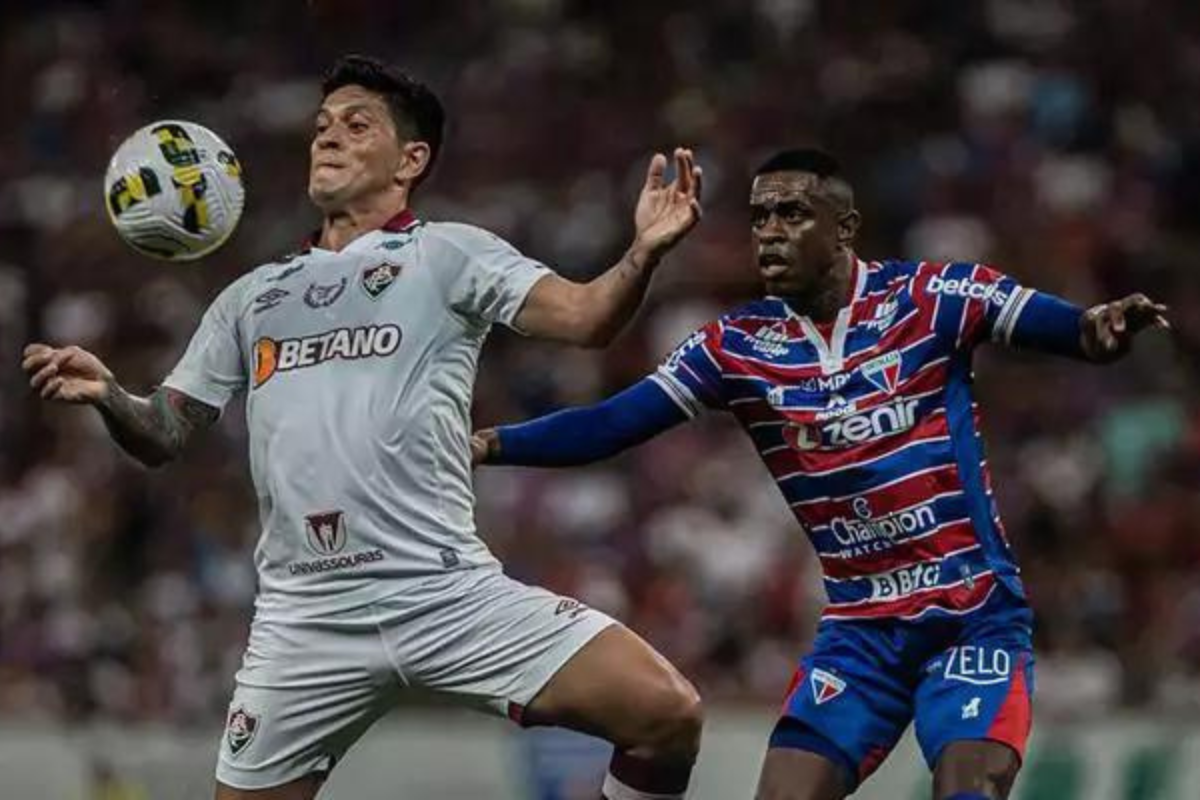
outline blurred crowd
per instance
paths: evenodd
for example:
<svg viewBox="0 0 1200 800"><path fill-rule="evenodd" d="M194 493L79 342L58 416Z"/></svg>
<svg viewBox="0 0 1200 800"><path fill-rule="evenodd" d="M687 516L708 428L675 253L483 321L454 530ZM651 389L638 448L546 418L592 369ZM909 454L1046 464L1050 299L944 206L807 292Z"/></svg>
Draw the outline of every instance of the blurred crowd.
<svg viewBox="0 0 1200 800"><path fill-rule="evenodd" d="M339 52L368 52L388 57L434 85L448 107L452 127L436 173L415 198L419 216L487 226L571 278L588 279L618 258L632 233L632 204L651 152L693 145L706 175L706 218L662 267L638 322L608 351L575 351L496 332L484 353L474 413L482 426L595 400L638 379L695 327L757 292L748 239L748 175L774 148L819 143L843 160L865 218L860 255L985 260L1029 283L1086 304L1140 290L1171 305L1172 333L1150 335L1127 361L1108 369L986 348L977 357L978 388L998 498L1038 615L1038 710L1068 716L1138 706L1200 714L1200 380L1200 5L1182 0L982 0L978 2L732 0L608 3L601 0L313 0L297 3L6 0L0 7L0 78L8 112L0 133L0 639L0 718L206 721L223 713L245 638L255 588L251 555L258 533L241 410L235 406L181 462L149 473L115 450L94 411L42 405L27 390L17 364L25 341L77 343L101 355L129 389L145 392L173 366L207 302L240 272L292 249L318 219L303 193L319 75ZM477 472L479 530L515 576L570 593L629 622L687 673L711 701L774 705L811 636L824 597L811 551L742 434L727 419L712 414L608 463L562 472L492 468ZM101 204L101 180L108 156L126 135L147 122L173 116L216 129L236 149L248 174L249 207L234 241L198 266L166 265L136 256L115 238Z"/></svg>

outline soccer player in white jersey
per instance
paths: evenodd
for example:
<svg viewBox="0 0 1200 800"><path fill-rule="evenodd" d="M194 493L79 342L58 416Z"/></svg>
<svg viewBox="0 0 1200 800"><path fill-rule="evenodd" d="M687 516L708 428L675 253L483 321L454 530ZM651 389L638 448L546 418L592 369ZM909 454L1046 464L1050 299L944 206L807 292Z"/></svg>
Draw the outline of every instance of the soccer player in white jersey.
<svg viewBox="0 0 1200 800"><path fill-rule="evenodd" d="M413 191L428 173L441 147L444 110L428 88L376 60L348 56L337 63L324 82L311 148L309 195L325 217L308 250L244 274L215 298L177 367L148 398L129 394L96 356L76 346L28 345L22 364L42 398L97 407L117 444L151 467L176 458L194 435L214 422L234 393L246 392L252 470L263 530L255 552L260 588L250 638L227 717L216 773L218 799L308 800L349 747L412 686L439 693L468 706L511 716L524 724L560 725L604 736L616 746L603 794L610 800L683 797L699 744L702 719L697 691L642 639L598 611L508 578L473 529L469 407L479 351L492 323L503 323L527 335L585 346L605 345L636 311L658 260L698 221L700 173L689 150L675 150L676 178L665 182L666 157L654 155L636 208L634 243L615 266L587 284L564 280L485 230L462 224L420 222L409 209Z"/></svg>

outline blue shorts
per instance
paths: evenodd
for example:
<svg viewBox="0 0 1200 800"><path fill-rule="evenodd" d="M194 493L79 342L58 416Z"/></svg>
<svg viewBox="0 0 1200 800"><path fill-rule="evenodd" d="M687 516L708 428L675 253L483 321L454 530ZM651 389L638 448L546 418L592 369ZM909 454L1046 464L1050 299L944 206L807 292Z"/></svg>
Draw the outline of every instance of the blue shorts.
<svg viewBox="0 0 1200 800"><path fill-rule="evenodd" d="M801 749L818 753L842 765L848 774L848 788L853 789L882 763L912 720L926 762L932 770L946 745L957 740L993 740L1009 746L1023 759L1030 728L1034 661L1031 639L1032 615L1025 601L999 586L985 606L965 617L933 617L913 622L888 620L822 622L811 652L799 662L769 746Z"/></svg>

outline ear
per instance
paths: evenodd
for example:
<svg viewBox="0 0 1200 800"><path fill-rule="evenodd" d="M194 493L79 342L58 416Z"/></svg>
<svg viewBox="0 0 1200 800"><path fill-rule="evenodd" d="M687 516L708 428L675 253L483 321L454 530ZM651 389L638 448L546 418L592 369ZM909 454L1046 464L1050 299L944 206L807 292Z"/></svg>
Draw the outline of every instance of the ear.
<svg viewBox="0 0 1200 800"><path fill-rule="evenodd" d="M395 182L412 185L423 175L428 168L431 160L432 152L428 144L422 141L407 141L402 145L400 157L394 177Z"/></svg>
<svg viewBox="0 0 1200 800"><path fill-rule="evenodd" d="M861 214L856 210L852 209L841 215L838 221L837 234L839 244L848 245L854 241L861 223Z"/></svg>

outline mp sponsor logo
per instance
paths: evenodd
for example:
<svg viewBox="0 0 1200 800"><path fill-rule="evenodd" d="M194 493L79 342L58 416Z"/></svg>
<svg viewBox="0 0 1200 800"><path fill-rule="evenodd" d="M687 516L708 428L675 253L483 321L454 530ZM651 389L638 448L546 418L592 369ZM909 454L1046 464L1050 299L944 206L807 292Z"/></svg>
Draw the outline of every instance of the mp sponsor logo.
<svg viewBox="0 0 1200 800"><path fill-rule="evenodd" d="M356 568L366 564L382 561L385 557L383 551L379 549L372 549L338 556L307 561L288 563L289 574L296 575L303 575L318 574L333 571Z"/></svg>
<svg viewBox="0 0 1200 800"><path fill-rule="evenodd" d="M254 348L254 388L261 387L277 373L311 367L335 359L350 360L391 356L399 347L402 337L401 329L392 323L350 329L341 328L304 337L278 340L266 337L256 340Z"/></svg>
<svg viewBox="0 0 1200 800"><path fill-rule="evenodd" d="M980 301L1002 306L1009 300L1010 292L1002 288L1000 283L984 283L968 279L945 279L938 275L933 275L926 289L927 293Z"/></svg>
<svg viewBox="0 0 1200 800"><path fill-rule="evenodd" d="M811 674L810 681L815 704L821 705L835 698L844 692L846 688L846 682L834 674L819 668L814 668Z"/></svg>
<svg viewBox="0 0 1200 800"><path fill-rule="evenodd" d="M976 685L992 685L1007 682L1010 676L1012 666L1010 652L1000 648L972 645L952 647L947 653L943 673L945 679Z"/></svg>
<svg viewBox="0 0 1200 800"><path fill-rule="evenodd" d="M926 504L902 511L882 515L877 517L873 515L869 500L860 496L851 503L854 517L839 516L830 522L830 530L843 549L838 556L842 558L850 558L889 549L899 540L922 534L933 529L937 525L931 504Z"/></svg>
<svg viewBox="0 0 1200 800"><path fill-rule="evenodd" d="M849 447L908 430L916 426L918 399L897 401L837 419L826 424L812 424L789 422L783 432L786 444L798 450L833 449Z"/></svg>
<svg viewBox="0 0 1200 800"><path fill-rule="evenodd" d="M916 564L869 577L871 588L870 601L888 601L905 597L916 591L935 587L939 584L940 574L940 563Z"/></svg>

